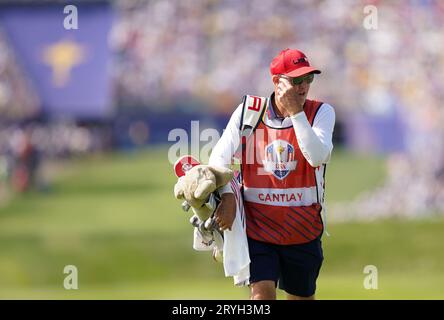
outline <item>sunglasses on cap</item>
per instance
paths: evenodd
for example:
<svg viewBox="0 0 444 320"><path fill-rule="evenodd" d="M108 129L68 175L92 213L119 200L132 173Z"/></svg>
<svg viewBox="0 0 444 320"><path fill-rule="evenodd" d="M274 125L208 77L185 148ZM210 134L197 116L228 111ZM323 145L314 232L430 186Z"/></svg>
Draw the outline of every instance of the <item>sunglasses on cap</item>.
<svg viewBox="0 0 444 320"><path fill-rule="evenodd" d="M293 85L299 85L303 83L304 81L310 84L313 82L314 78L314 74L312 73L310 73L310 74L298 77L290 77L283 75L280 76L283 77L289 80L292 84Z"/></svg>

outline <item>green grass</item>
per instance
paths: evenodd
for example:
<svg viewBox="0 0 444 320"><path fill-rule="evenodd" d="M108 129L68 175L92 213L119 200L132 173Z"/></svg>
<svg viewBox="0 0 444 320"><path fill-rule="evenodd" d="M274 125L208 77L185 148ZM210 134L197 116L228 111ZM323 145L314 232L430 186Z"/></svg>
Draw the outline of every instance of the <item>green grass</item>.
<svg viewBox="0 0 444 320"><path fill-rule="evenodd" d="M11 202L0 208L0 298L28 299L244 299L248 297L248 289L234 287L231 278L224 278L222 266L213 262L210 253L192 251L192 229L188 222L189 215L181 211L179 202L173 198L172 191L175 179L164 148L144 152L95 156L71 161L61 165L50 192L44 193L33 192L13 198ZM333 224L328 227L332 237L323 237L325 261L319 278L317 297L323 299L444 299L444 249L444 219L411 221L391 220L368 223ZM384 176L383 159L373 157L352 155L340 150L336 150L327 172L327 196L329 202L350 200L362 192L382 183ZM79 290L65 290L63 286L65 265L75 265L78 269ZM367 265L376 265L379 273L378 290L365 290L363 268Z"/></svg>

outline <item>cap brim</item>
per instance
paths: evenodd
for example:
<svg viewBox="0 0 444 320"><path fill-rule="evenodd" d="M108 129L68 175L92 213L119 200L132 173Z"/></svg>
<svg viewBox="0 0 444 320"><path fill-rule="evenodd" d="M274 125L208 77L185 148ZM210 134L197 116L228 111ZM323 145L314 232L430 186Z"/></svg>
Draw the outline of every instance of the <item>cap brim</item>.
<svg viewBox="0 0 444 320"><path fill-rule="evenodd" d="M310 66L305 66L307 67L302 67L291 72L285 74L286 76L293 77L298 77L311 73L320 74L321 72L321 71Z"/></svg>

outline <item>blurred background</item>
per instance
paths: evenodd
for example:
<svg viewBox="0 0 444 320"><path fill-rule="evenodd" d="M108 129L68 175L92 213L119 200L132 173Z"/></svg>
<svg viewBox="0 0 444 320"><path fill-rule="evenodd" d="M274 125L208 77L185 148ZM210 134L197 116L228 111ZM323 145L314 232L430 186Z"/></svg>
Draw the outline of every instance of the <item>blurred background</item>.
<svg viewBox="0 0 444 320"><path fill-rule="evenodd" d="M211 127L221 132L245 93L267 97L273 90L268 68L271 59L284 48L298 48L307 54L312 64L324 71L311 86L309 97L330 103L336 110L335 149L327 173L328 236L323 237L325 261L318 282L318 299L444 299L444 106L444 1L435 0L381 1L175 0L72 1L77 13L77 21L65 1L16 1L0 1L0 299L248 299L248 289L234 287L231 278L224 278L222 266L212 261L211 254L192 250L192 228L172 191L176 180L167 151L175 141L167 141L172 129L181 128L190 133L192 121L200 121L200 130ZM78 272L78 290L66 290L63 285L66 265L76 265ZM364 267L373 264L378 270L378 290L364 289Z"/></svg>

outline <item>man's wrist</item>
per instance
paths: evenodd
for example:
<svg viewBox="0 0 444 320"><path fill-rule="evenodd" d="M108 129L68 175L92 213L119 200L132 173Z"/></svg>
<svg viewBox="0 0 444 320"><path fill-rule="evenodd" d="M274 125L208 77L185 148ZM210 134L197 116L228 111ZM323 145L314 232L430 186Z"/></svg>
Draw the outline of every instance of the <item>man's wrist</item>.
<svg viewBox="0 0 444 320"><path fill-rule="evenodd" d="M300 110L290 114L291 119L292 118L296 118L302 115L303 113L303 109Z"/></svg>

